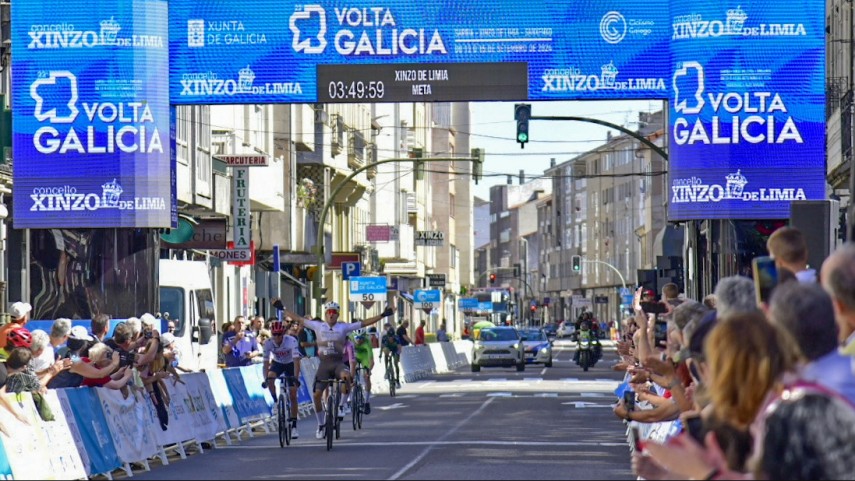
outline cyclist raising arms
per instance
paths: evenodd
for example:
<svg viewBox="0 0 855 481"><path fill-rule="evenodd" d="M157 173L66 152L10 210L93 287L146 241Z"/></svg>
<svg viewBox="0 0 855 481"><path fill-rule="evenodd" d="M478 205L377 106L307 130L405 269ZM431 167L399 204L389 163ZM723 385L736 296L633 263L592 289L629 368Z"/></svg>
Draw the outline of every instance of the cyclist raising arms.
<svg viewBox="0 0 855 481"><path fill-rule="evenodd" d="M300 373L299 366L300 355L298 350L299 344L297 339L286 333L287 329L284 322L279 321L273 321L270 327L273 338L267 340L263 346L263 370L266 374L267 386L274 400L278 398L276 391L276 379L283 374L292 379L292 384L290 389L291 409L289 421L292 425L292 439L298 439L299 435L297 431L297 417L298 411L297 394L298 378ZM272 356L273 361L269 362Z"/></svg>
<svg viewBox="0 0 855 481"><path fill-rule="evenodd" d="M389 306L381 315L358 323L342 324L338 322L341 310L339 305L334 302L328 303L325 308L325 322L320 322L307 319L295 313L286 310L278 298L273 305L285 312L287 316L300 322L316 334L320 364L316 376L313 391L313 400L318 423L317 439L323 439L324 434L325 414L322 404L322 396L327 383L319 382L334 379L339 379L346 382L350 379L344 364L344 358L345 342L348 334L355 331L372 325L387 317L394 315L395 309ZM341 402L339 406L339 414L343 413L343 405L347 396L341 396Z"/></svg>

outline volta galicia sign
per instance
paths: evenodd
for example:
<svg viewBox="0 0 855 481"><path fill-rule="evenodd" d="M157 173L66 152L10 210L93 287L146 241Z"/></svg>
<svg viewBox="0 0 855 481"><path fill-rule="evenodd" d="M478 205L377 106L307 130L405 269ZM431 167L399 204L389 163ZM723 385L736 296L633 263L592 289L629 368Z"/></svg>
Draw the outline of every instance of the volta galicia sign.
<svg viewBox="0 0 855 481"><path fill-rule="evenodd" d="M169 105L298 103L669 99L669 219L678 220L717 218L788 218L790 201L825 199L825 3L820 0L777 1L569 0L564 2L492 0L457 2L392 0L355 2L256 0L250 3L221 0L67 0L60 11L44 0L16 0L12 3L13 85L14 226L25 228L92 227L170 227L174 200L170 179ZM248 157L234 162L254 166L262 160ZM442 240L422 238L417 243L440 244Z"/></svg>

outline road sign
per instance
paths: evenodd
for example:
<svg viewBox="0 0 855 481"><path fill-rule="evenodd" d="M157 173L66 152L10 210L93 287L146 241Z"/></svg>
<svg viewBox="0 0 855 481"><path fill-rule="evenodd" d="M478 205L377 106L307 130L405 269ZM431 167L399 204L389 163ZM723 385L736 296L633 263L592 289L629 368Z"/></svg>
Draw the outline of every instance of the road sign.
<svg viewBox="0 0 855 481"><path fill-rule="evenodd" d="M327 265L327 269L341 269L343 263L350 262L361 262L361 257L360 253L356 252L351 253L345 252L333 252L331 256L331 262Z"/></svg>
<svg viewBox="0 0 855 481"><path fill-rule="evenodd" d="M385 276L382 277L354 277L350 279L350 301L358 302L383 301L387 300L387 280Z"/></svg>
<svg viewBox="0 0 855 481"><path fill-rule="evenodd" d="M458 308L462 310L477 310L479 305L477 298L460 298L458 301Z"/></svg>
<svg viewBox="0 0 855 481"><path fill-rule="evenodd" d="M629 296L633 296L632 290L629 288L621 288L620 290L620 294L622 297Z"/></svg>
<svg viewBox="0 0 855 481"><path fill-rule="evenodd" d="M626 295L622 296L622 304L626 306L632 306L632 305L634 301L634 295Z"/></svg>
<svg viewBox="0 0 855 481"><path fill-rule="evenodd" d="M357 262L345 262L341 264L343 279L346 280L350 280L351 278L360 277L361 275L361 263Z"/></svg>
<svg viewBox="0 0 855 481"><path fill-rule="evenodd" d="M438 290L416 290L414 297L414 307L417 309L432 309L441 307L442 295L442 291Z"/></svg>

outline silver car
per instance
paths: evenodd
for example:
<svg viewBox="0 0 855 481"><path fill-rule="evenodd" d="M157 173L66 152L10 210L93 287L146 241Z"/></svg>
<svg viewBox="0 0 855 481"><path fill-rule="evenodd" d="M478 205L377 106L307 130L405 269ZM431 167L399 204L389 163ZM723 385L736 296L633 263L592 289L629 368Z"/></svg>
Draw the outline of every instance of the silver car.
<svg viewBox="0 0 855 481"><path fill-rule="evenodd" d="M472 372L480 372L481 367L516 367L517 371L521 372L525 370L524 348L520 333L514 327L494 327L480 330L480 335L474 344Z"/></svg>
<svg viewBox="0 0 855 481"><path fill-rule="evenodd" d="M552 344L548 339L544 330L535 328L533 329L524 329L520 331L522 337L525 350L525 356L527 364L542 364L546 367L553 367L553 359Z"/></svg>

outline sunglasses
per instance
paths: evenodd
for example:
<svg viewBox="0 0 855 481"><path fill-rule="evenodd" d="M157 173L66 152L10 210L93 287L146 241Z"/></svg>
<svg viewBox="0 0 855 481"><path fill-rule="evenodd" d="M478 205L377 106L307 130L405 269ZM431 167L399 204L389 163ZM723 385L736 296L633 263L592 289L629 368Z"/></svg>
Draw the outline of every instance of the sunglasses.
<svg viewBox="0 0 855 481"><path fill-rule="evenodd" d="M330 309L332 310L326 310L326 314L331 315L335 314L338 315L339 313L339 311Z"/></svg>
<svg viewBox="0 0 855 481"><path fill-rule="evenodd" d="M273 336L271 337L283 337L284 335L284 333L276 333L271 335Z"/></svg>

